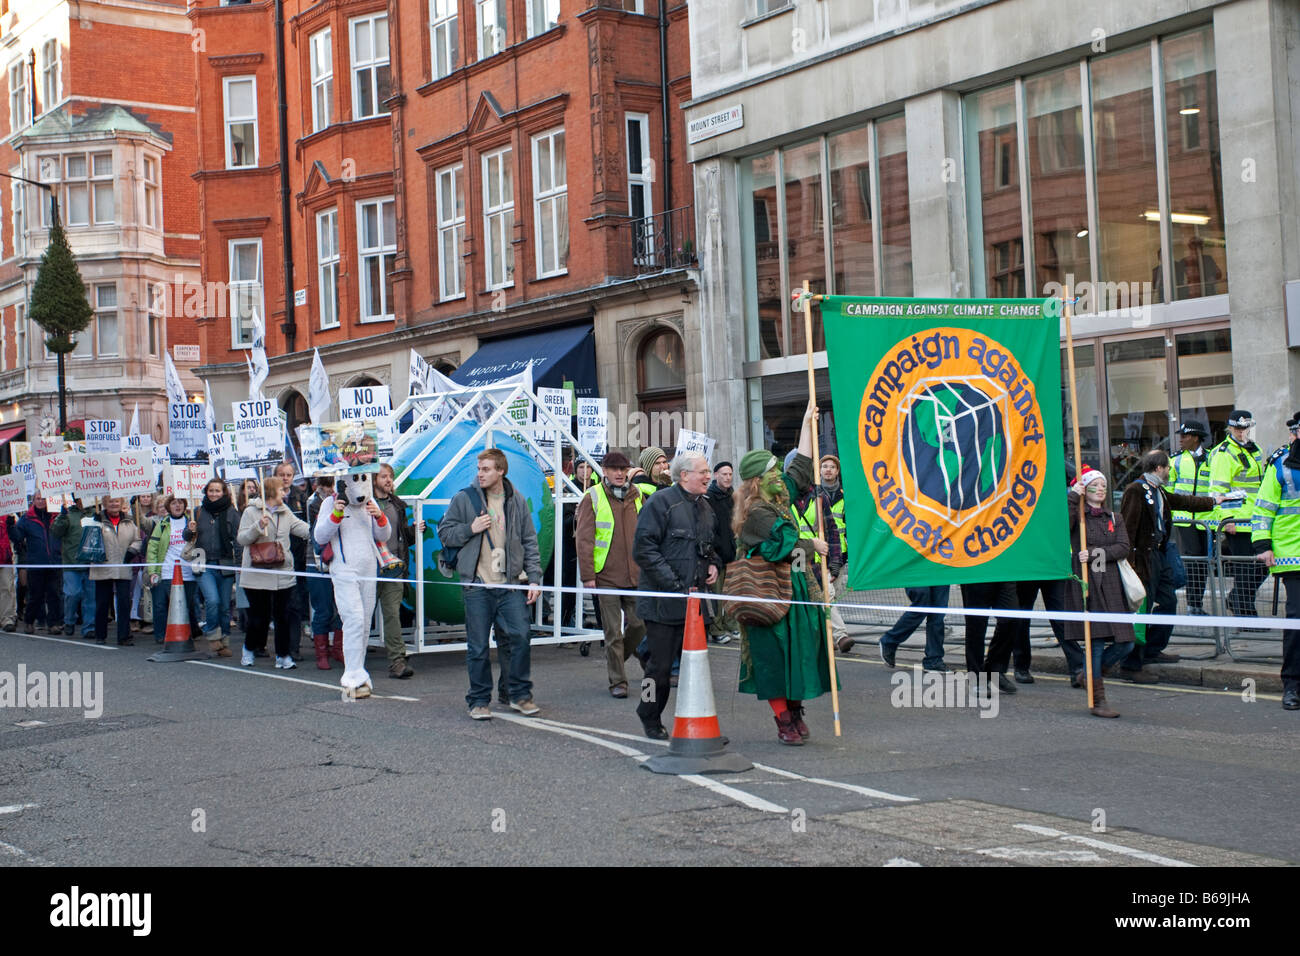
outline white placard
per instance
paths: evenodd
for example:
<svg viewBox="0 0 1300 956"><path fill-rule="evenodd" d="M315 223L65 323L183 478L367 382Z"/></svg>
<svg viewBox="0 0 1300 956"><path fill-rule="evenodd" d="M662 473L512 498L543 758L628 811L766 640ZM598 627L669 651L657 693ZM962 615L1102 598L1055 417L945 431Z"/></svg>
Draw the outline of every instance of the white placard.
<svg viewBox="0 0 1300 956"><path fill-rule="evenodd" d="M345 422L376 421L378 440L378 456L382 459L390 458L393 453L396 423L392 420L389 388L381 385L341 389L339 394L340 420Z"/></svg>
<svg viewBox="0 0 1300 956"><path fill-rule="evenodd" d="M85 427L84 431L86 452L91 454L104 453L116 453L120 451L122 446L121 428L122 424L120 420L101 420L87 419L84 423Z"/></svg>
<svg viewBox="0 0 1300 956"><path fill-rule="evenodd" d="M14 474L0 476L0 514L22 514L28 509L28 497L22 476Z"/></svg>
<svg viewBox="0 0 1300 956"><path fill-rule="evenodd" d="M678 431L675 455L681 455L687 451L702 454L711 465L714 448L716 444L716 440L703 433L683 429Z"/></svg>
<svg viewBox="0 0 1300 956"><path fill-rule="evenodd" d="M40 495L47 498L57 495L71 495L75 493L75 481L73 467L68 453L51 455L37 455L33 459L36 486Z"/></svg>
<svg viewBox="0 0 1300 956"><path fill-rule="evenodd" d="M607 398L578 398L578 429L576 437L580 446L591 456L599 460L606 454L608 438L608 417Z"/></svg>
<svg viewBox="0 0 1300 956"><path fill-rule="evenodd" d="M274 465L283 460L284 448L281 420L274 402L264 399L259 400L237 401L232 403L234 429L234 442L237 461L247 467Z"/></svg>
<svg viewBox="0 0 1300 956"><path fill-rule="evenodd" d="M688 143L694 144L718 135L744 127L743 106L739 104L688 121Z"/></svg>
<svg viewBox="0 0 1300 956"><path fill-rule="evenodd" d="M117 455L99 454L88 454L78 455L68 454L68 458L71 465L75 484L75 495L89 505L99 498L111 492L111 478L109 464L109 459L116 459Z"/></svg>
<svg viewBox="0 0 1300 956"><path fill-rule="evenodd" d="M9 444L11 455L13 473L20 476L24 480L26 494L30 497L35 491L35 478L31 443L14 441Z"/></svg>
<svg viewBox="0 0 1300 956"><path fill-rule="evenodd" d="M221 444L222 460L224 464L224 477L229 482L241 481L247 478L257 479L258 475L255 469L241 466L236 457L234 447L234 441L235 427L233 423L226 423L222 425L221 438Z"/></svg>
<svg viewBox="0 0 1300 956"><path fill-rule="evenodd" d="M187 499L187 503L198 503L203 495L203 490L211 475L211 469L205 465L167 465L164 470L164 494L170 494L175 497Z"/></svg>
<svg viewBox="0 0 1300 956"><path fill-rule="evenodd" d="M169 403L169 460L175 464L189 464L204 463L208 462L207 437L208 429L204 405L196 403Z"/></svg>
<svg viewBox="0 0 1300 956"><path fill-rule="evenodd" d="M42 436L37 440L32 449L33 456L43 456L56 455L65 451L67 446L62 438L57 436Z"/></svg>
<svg viewBox="0 0 1300 956"><path fill-rule="evenodd" d="M200 361L200 349L199 345L193 344L175 344L173 347L173 354L176 362L194 362L196 363Z"/></svg>
<svg viewBox="0 0 1300 956"><path fill-rule="evenodd" d="M567 433L570 422L571 412L571 394L568 390L543 387L538 387L537 392L538 399L550 414L556 418ZM538 442L549 443L555 440L555 434L550 429L539 429L537 436Z"/></svg>
<svg viewBox="0 0 1300 956"><path fill-rule="evenodd" d="M170 452L168 444L153 444L151 456L153 464L155 487L162 476L164 467L170 463Z"/></svg>
<svg viewBox="0 0 1300 956"><path fill-rule="evenodd" d="M130 497L135 495L151 493L155 486L153 474L151 450L127 450L110 457L110 494L115 497Z"/></svg>

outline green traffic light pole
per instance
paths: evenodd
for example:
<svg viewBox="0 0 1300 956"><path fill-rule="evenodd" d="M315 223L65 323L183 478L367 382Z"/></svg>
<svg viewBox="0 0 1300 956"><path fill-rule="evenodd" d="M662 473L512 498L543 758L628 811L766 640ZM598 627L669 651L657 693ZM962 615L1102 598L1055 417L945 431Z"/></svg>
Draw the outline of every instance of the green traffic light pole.
<svg viewBox="0 0 1300 956"><path fill-rule="evenodd" d="M65 368L65 354L60 350L57 354L57 366L59 409L59 433L61 437L67 430L66 405ZM59 209L57 193L53 186L21 176L0 172L0 177L7 178L36 186L48 192L51 200L52 222L56 224L59 222Z"/></svg>

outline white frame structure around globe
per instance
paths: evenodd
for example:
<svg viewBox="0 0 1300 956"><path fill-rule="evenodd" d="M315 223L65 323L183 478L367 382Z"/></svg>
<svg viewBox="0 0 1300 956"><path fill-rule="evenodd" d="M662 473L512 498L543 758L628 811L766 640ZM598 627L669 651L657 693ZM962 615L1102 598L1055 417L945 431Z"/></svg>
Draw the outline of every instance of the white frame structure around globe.
<svg viewBox="0 0 1300 956"><path fill-rule="evenodd" d="M577 643L603 639L603 631L581 628L585 593L580 578L576 583L577 627L562 627L563 563L566 548L575 546L562 534L564 505L580 503L584 493L562 470L564 445L574 448L574 454L589 462L598 480L603 475L598 464L569 431L568 422L561 423L526 385L515 382L410 396L392 414L392 421L399 421L409 411L414 416L410 427L399 435L394 446L395 455L416 442L428 443L395 478L395 489L409 480L423 483L416 495L404 497L412 505L417 520L424 518L426 505L450 505L451 497L429 497L464 458L492 446L493 432L507 433L523 444L543 469L553 475L559 492L552 495L554 512L553 556L554 584L541 590L552 595L552 624L542 625L543 602L539 599L531 608L533 644ZM424 534L417 523L415 554L415 622L410 646L414 653L465 651L464 625L429 624L425 619L425 567ZM470 422L478 423L471 437L462 443L430 479L415 478L415 471L458 425ZM532 426L522 426L513 415L525 402L531 410ZM538 432L554 440L538 441ZM535 637L538 631L550 631L549 636ZM496 646L495 633L489 646Z"/></svg>
<svg viewBox="0 0 1300 956"><path fill-rule="evenodd" d="M946 521L951 521L957 513L968 510L962 489L961 468L962 451L954 427L955 422L963 416L974 415L986 408L999 410L1002 419L1003 460L1004 468L989 496L995 496L1009 484L1010 477L1006 468L1006 446L1005 423L1009 420L1010 402L1008 393L999 383L980 376L957 376L950 378L925 378L916 382L902 398L908 414L898 418L899 447L907 447L914 463L917 459L910 425L919 404L939 404L932 395L925 395L936 385L950 386L956 383L964 384L984 395L987 400L979 405L969 405L963 397L957 396L965 407L954 413L942 413L936 408L935 421L940 427L938 448L950 447L958 457L958 474L957 489L960 504L954 509L950 490L946 510L939 508L936 502L917 485L913 488L906 469L900 479L904 497L912 507L928 512ZM951 479L939 458L939 466L947 488L951 488ZM975 450L980 473L984 464L979 440ZM993 387L997 387L1000 394L986 395Z"/></svg>

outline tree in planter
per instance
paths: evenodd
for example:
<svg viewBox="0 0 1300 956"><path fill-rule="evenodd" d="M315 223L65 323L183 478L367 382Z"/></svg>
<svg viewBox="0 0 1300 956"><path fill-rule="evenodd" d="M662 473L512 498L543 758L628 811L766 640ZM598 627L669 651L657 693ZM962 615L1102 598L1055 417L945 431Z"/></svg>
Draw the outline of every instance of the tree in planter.
<svg viewBox="0 0 1300 956"><path fill-rule="evenodd" d="M65 355L76 348L74 336L86 330L94 311L87 299L84 285L60 220L56 217L50 232L49 244L43 255L30 303L29 316L45 331L45 343L48 350L56 355L58 364L59 420L60 432L67 431L65 375Z"/></svg>

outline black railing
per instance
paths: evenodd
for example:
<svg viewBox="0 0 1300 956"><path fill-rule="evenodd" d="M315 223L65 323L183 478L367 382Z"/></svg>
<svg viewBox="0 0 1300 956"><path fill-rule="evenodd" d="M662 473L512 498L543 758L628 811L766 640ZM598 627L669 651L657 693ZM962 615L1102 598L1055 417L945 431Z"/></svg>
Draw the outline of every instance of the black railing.
<svg viewBox="0 0 1300 956"><path fill-rule="evenodd" d="M693 207L687 206L644 218L630 220L620 228L618 275L628 276L691 268L697 265Z"/></svg>

